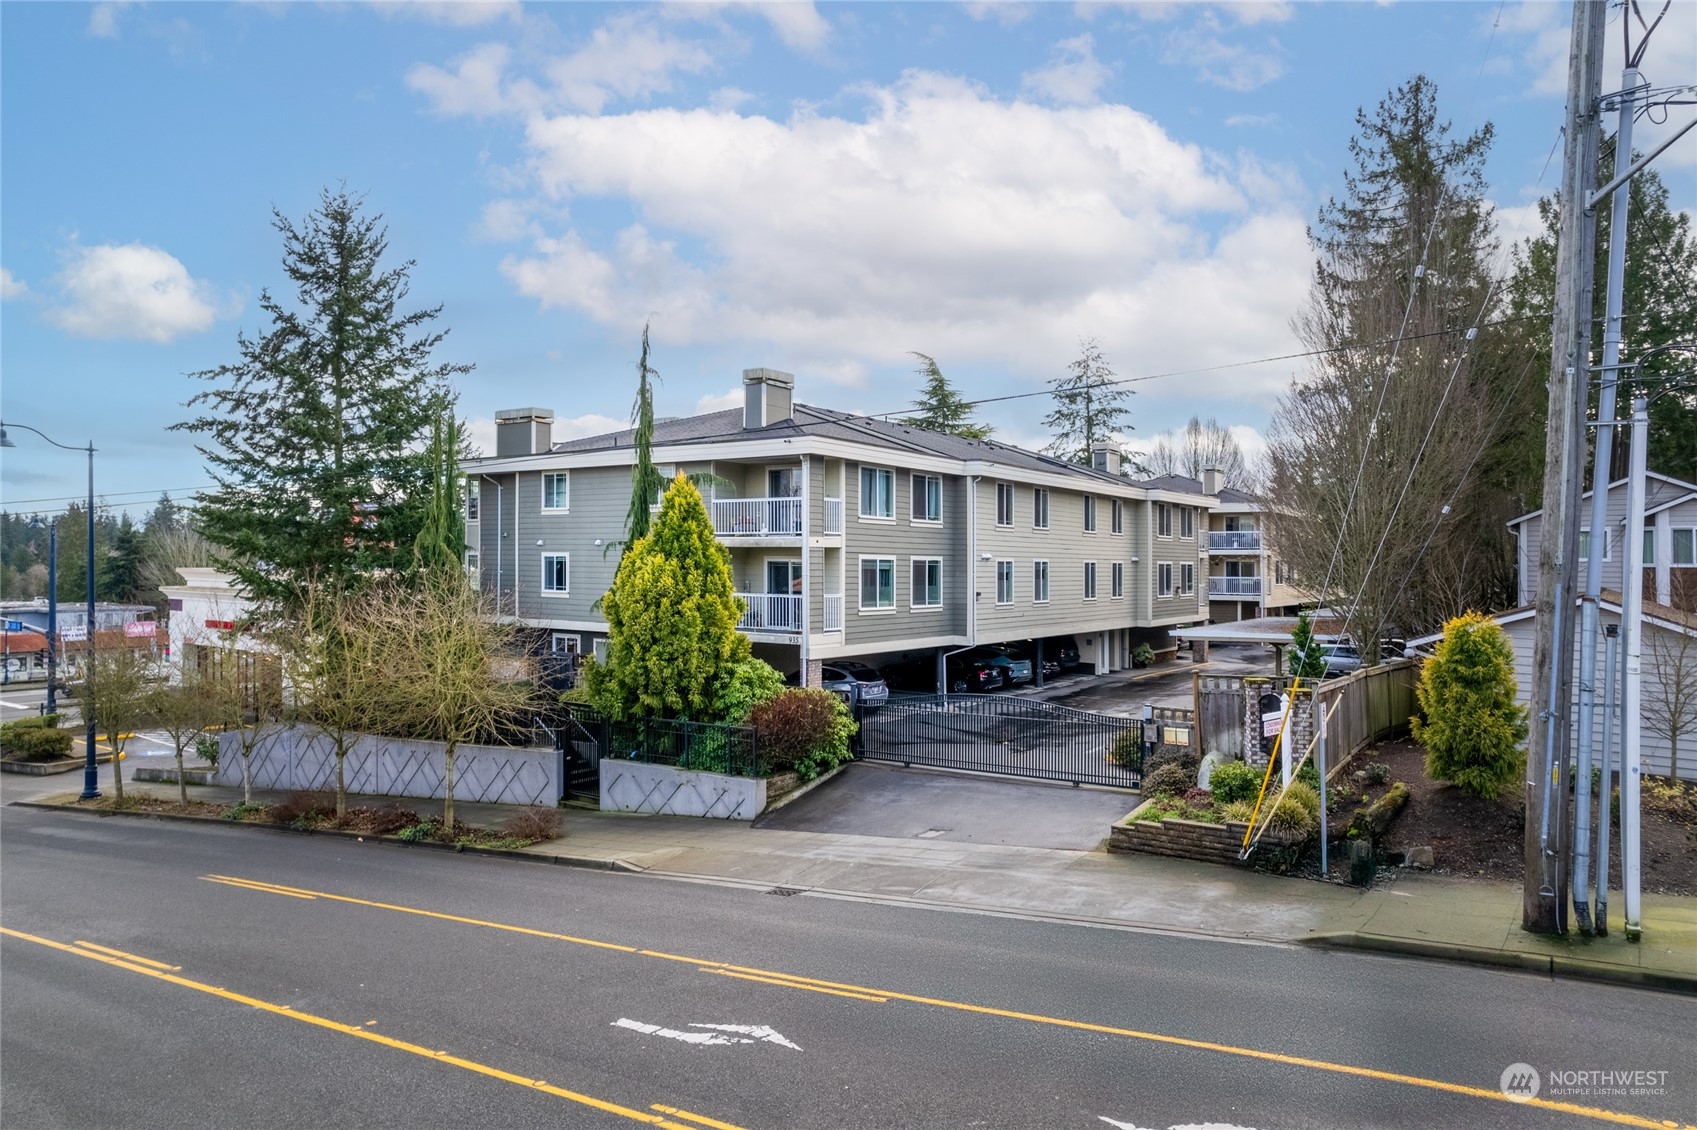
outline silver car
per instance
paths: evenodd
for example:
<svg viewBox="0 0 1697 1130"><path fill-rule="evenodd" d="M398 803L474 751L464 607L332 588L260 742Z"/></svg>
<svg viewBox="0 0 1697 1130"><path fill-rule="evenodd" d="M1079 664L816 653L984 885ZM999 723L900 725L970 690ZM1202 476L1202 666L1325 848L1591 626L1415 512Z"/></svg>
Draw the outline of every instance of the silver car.
<svg viewBox="0 0 1697 1130"><path fill-rule="evenodd" d="M1325 646L1322 653L1326 666L1325 678L1330 678L1350 674L1360 669L1362 665L1359 651L1352 643L1340 642Z"/></svg>

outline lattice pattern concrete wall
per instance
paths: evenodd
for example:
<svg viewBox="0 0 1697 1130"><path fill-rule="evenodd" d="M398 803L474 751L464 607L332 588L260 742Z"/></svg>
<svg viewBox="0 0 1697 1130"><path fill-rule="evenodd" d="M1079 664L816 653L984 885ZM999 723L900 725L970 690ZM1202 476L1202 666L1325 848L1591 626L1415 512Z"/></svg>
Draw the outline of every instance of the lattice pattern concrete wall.
<svg viewBox="0 0 1697 1130"><path fill-rule="evenodd" d="M600 810L747 820L752 820L766 807L767 783L764 779L737 777L638 762L602 758L600 765Z"/></svg>

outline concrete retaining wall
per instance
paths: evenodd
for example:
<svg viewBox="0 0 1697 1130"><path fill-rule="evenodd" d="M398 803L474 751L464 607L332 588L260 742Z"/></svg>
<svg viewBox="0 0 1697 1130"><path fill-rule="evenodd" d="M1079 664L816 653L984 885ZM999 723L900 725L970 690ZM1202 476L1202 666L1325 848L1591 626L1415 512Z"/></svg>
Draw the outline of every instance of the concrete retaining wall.
<svg viewBox="0 0 1697 1130"><path fill-rule="evenodd" d="M767 781L643 763L603 758L599 763L600 810L652 814L664 814L746 820L752 820L767 807Z"/></svg>
<svg viewBox="0 0 1697 1130"><path fill-rule="evenodd" d="M563 796L563 755L551 750L461 745L455 753L455 798L464 802L556 806ZM368 795L441 799L445 791L445 756L443 743L360 735L344 758L344 775L348 792ZM330 790L335 788L336 760L331 739L315 729L279 727L264 734L252 758L253 785L259 788L294 790ZM240 787L244 775L238 734L220 734L220 753L215 784Z"/></svg>

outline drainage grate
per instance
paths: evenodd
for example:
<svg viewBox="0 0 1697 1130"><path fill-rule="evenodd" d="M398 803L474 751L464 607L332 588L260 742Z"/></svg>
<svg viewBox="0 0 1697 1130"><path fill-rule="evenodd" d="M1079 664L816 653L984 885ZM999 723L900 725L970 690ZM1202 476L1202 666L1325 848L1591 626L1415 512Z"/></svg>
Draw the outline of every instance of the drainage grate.
<svg viewBox="0 0 1697 1130"><path fill-rule="evenodd" d="M779 896L786 897L797 895L803 893L803 889L790 887L779 886L770 889L766 893Z"/></svg>

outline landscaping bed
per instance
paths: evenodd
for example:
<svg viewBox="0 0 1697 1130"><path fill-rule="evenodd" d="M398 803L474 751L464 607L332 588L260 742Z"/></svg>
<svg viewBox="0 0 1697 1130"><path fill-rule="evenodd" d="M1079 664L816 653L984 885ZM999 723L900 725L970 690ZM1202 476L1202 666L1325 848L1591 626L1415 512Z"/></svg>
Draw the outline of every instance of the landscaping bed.
<svg viewBox="0 0 1697 1130"><path fill-rule="evenodd" d="M1433 848L1433 873L1467 879L1520 883L1523 878L1524 824L1523 803L1518 791L1508 790L1501 798L1485 800L1424 774L1425 749L1410 740L1383 743L1358 754L1336 780L1330 799L1331 840L1343 840L1351 811L1360 804L1363 793L1376 800L1390 785L1367 785L1353 775L1371 761L1389 766L1391 781L1405 782L1410 798L1381 840L1381 850L1393 855L1421 845ZM1697 785L1646 776L1642 808L1642 890L1652 894L1697 895ZM1612 819L1611 886L1620 890L1618 810Z"/></svg>
<svg viewBox="0 0 1697 1130"><path fill-rule="evenodd" d="M1260 830L1248 860L1238 858L1262 783L1262 771L1236 761L1214 768L1210 789L1195 787L1196 765L1194 758L1177 752L1152 764L1142 782L1146 800L1110 829L1108 850L1118 852L1142 852L1216 863L1239 864L1286 874L1299 867L1310 853L1317 831L1320 800L1308 780L1296 780L1284 794L1266 796L1258 817Z"/></svg>

